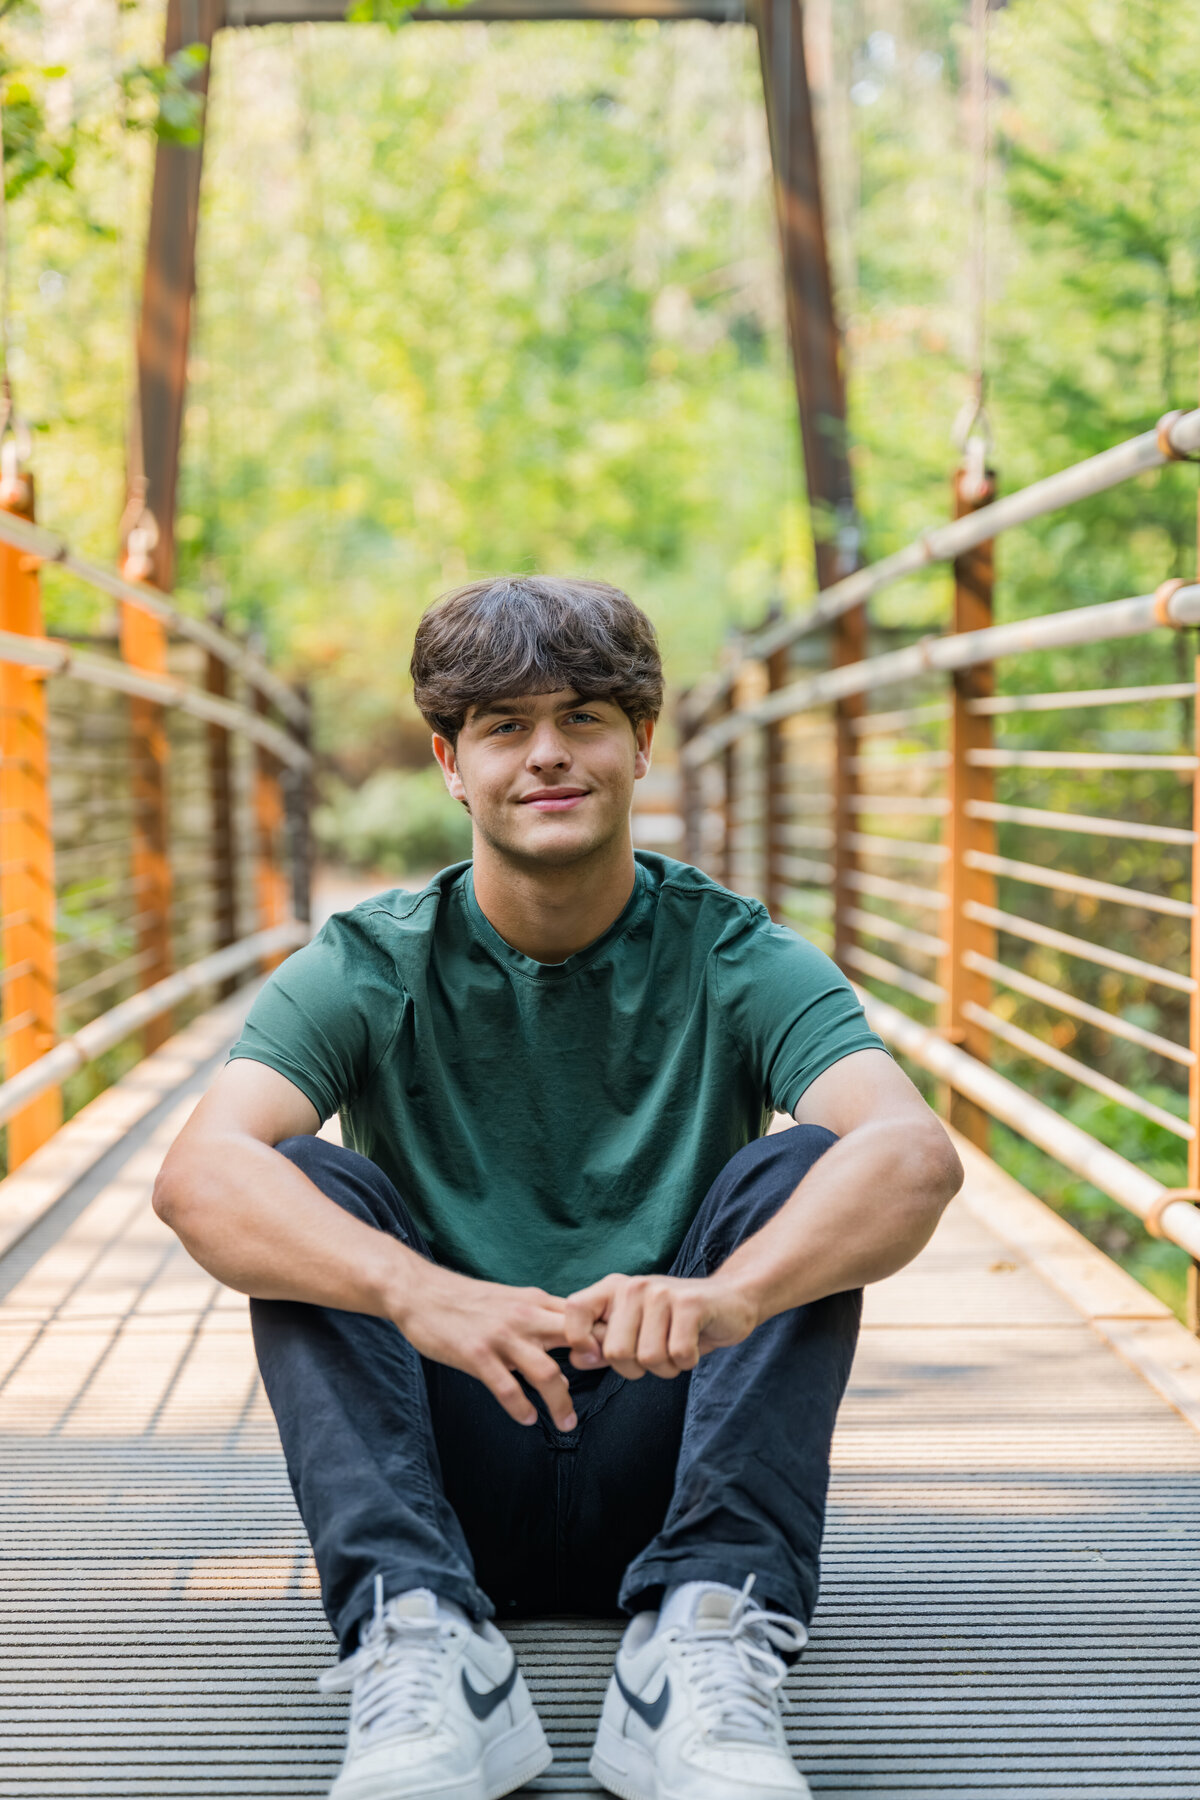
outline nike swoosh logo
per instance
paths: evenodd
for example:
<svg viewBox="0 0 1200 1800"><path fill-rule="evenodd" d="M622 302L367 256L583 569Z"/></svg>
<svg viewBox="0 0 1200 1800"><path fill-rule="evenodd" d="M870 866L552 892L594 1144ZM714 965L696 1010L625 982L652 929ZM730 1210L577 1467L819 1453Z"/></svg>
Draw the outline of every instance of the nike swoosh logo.
<svg viewBox="0 0 1200 1800"><path fill-rule="evenodd" d="M648 1702L628 1689L621 1677L619 1671L614 1666L614 1675L619 1691L629 1707L652 1729L657 1729L661 1724L670 1703L670 1687L669 1680L665 1675L662 1687L654 1702Z"/></svg>
<svg viewBox="0 0 1200 1800"><path fill-rule="evenodd" d="M465 1668L460 1672L464 1694L471 1711L478 1720L485 1720L505 1700L514 1687L518 1671L518 1667L515 1658L506 1678L494 1688L482 1693L475 1689L468 1678Z"/></svg>

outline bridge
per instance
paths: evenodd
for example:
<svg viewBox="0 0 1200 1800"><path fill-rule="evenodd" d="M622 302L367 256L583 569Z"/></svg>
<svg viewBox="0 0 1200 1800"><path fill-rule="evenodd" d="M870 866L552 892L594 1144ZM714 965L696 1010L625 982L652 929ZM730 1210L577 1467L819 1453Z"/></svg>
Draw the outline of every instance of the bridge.
<svg viewBox="0 0 1200 1800"><path fill-rule="evenodd" d="M992 551L1005 535L1200 453L1200 410L1168 410L1141 435L1002 498L977 439L955 475L953 516L867 567L860 562L804 60L785 0L757 14L775 166L797 395L817 537L817 591L811 605L730 640L718 669L676 699L670 784L634 828L748 894L831 953L858 985L870 1019L955 1131L968 1179L926 1252L869 1294L864 1335L837 1436L824 1586L811 1647L788 1684L790 1738L816 1792L852 1796L1194 1800L1200 1781L1196 1535L1200 1525L1200 764L1196 716L1200 584L1166 569L1148 591L1008 620ZM245 1303L198 1269L149 1207L165 1147L220 1064L259 983L346 895L312 880L310 706L253 644L174 598L172 517L194 244L170 228L193 215L200 151L166 143L159 148L140 351L139 455L115 565L86 557L33 517L33 486L15 437L5 435L0 470L0 1120L0 1552L7 1603L0 1629L0 1796L323 1795L341 1756L344 1705L315 1691L333 1649L250 1345ZM557 1756L530 1791L578 1797L618 1628L606 1621L528 1621L511 1632ZM1178 1259L1187 1322L1046 1202L1099 1193ZM476 17L743 17L721 1L476 0ZM116 604L111 641L46 635L39 583L48 564ZM945 568L945 631L880 626L870 603L885 587ZM195 7L202 34L272 20L342 16L344 8L275 0ZM1073 748L1038 738L1066 713ZM170 6L167 49L184 41L180 6Z"/></svg>

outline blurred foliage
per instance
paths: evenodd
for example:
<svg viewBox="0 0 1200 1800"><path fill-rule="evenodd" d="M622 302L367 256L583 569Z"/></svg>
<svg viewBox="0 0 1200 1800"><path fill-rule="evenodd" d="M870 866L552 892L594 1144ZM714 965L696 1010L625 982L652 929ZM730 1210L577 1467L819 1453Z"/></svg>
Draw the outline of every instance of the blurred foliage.
<svg viewBox="0 0 1200 1800"><path fill-rule="evenodd" d="M458 855L465 821L430 774L405 773L428 754L406 678L413 624L437 591L474 573L508 567L593 572L624 584L655 616L676 686L710 666L730 626L803 601L812 585L756 52L749 29L686 24L405 24L403 0L363 0L372 23L222 32L215 47L178 533L181 599L265 634L276 660L313 683L326 772L325 841L358 861L413 865ZM1192 116L1200 79L1200 11L1172 0L1011 0L991 21L993 157L988 213L987 399L1002 490L1016 488L1137 432L1195 397L1200 306L1200 191L1191 166ZM19 404L35 426L41 514L87 550L111 555L124 499L124 432L154 133L196 135L195 56L161 65L162 0L46 0L0 13L13 281L9 360ZM972 388L964 0L813 0L807 9L834 265L847 345L852 458L870 558L895 549L948 512L954 425ZM1195 567L1196 471L1174 466L1004 537L996 606L1002 620L1144 592ZM1191 785L1166 772L999 771L998 800L1187 829ZM1178 975L1188 968L1187 920L1003 879L996 904ZM1001 824L1001 853L1187 900L1192 882L1186 847ZM1187 749L1191 709L1159 701L1002 718L997 740L1025 749ZM1005 935L1002 959L1142 1030L1187 1042L1187 994ZM1176 1060L1000 988L1000 1015L1179 1115L1187 1072ZM1166 636L1026 657L999 671L1007 692L1191 678L1192 644ZM1178 1258L1012 1136L997 1132L1000 1157L1149 1282L1178 1301ZM1166 1181L1185 1178L1184 1144L1171 1133L999 1047L996 1065ZM949 582L934 569L883 594L873 608L876 643L902 643L945 624ZM48 606L58 628L96 629L105 610L57 571L46 571ZM945 746L937 725L891 746L897 762Z"/></svg>
<svg viewBox="0 0 1200 1800"><path fill-rule="evenodd" d="M314 826L319 849L330 860L358 869L394 876L433 871L471 856L472 837L470 819L460 804L450 802L439 768L432 766L418 770L386 769L377 770L355 789L334 781L329 787L324 804L315 811Z"/></svg>

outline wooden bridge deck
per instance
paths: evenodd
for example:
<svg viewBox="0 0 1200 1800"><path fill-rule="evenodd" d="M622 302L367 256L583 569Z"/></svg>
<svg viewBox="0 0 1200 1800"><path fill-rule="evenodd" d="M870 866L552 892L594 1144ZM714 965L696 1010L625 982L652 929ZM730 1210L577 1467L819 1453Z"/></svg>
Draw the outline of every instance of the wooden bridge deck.
<svg viewBox="0 0 1200 1800"><path fill-rule="evenodd" d="M1193 1800L1200 1791L1200 1444L1196 1346L1157 1305L985 1166L973 1163L969 1191L914 1268L875 1290L837 1445L824 1592L811 1649L789 1684L794 1750L818 1793L867 1796L1085 1796L1092 1800ZM307 1551L252 1358L244 1303L201 1273L150 1212L149 1189L161 1154L213 1069L230 1016L191 1031L189 1057L163 1051L132 1089L97 1102L100 1134L133 1123L96 1166L85 1119L52 1166L0 1191L0 1234L59 1199L0 1261L0 1796L323 1795L340 1756L344 1702L321 1699L314 1679L331 1654ZM616 1632L569 1622L513 1632L557 1755L537 1792L591 1793L585 1762Z"/></svg>

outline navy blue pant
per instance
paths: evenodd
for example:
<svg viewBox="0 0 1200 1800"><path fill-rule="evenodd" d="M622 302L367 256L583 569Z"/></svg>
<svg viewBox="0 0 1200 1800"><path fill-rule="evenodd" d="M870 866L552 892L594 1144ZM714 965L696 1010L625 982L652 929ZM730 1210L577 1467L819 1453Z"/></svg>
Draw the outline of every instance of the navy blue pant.
<svg viewBox="0 0 1200 1800"><path fill-rule="evenodd" d="M861 1293L847 1291L764 1322L744 1343L710 1353L690 1374L628 1382L612 1370L566 1370L579 1425L570 1434L557 1431L537 1394L538 1424L519 1426L476 1378L422 1358L389 1321L300 1303L253 1300L251 1312L258 1361L278 1425L297 1505L312 1543L326 1612L345 1654L370 1610L376 1572L390 1594L421 1585L462 1606L474 1618L563 1613L607 1616L657 1605L665 1586L705 1578L738 1586L754 1571L757 1598L807 1621L816 1602L832 1430L851 1367L861 1311ZM670 1271L677 1276L708 1275L776 1212L835 1135L818 1126L799 1126L750 1144L730 1160L702 1202ZM428 1256L429 1252L391 1181L367 1158L314 1137L295 1137L277 1147L339 1206Z"/></svg>

